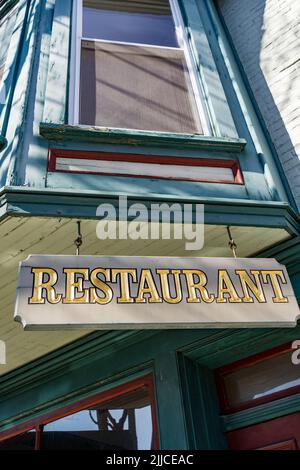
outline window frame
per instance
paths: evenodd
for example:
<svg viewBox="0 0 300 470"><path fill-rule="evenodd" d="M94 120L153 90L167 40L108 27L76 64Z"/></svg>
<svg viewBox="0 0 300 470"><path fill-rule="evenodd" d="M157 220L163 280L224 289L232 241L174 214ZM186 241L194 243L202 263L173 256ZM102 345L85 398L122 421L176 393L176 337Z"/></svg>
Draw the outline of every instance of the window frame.
<svg viewBox="0 0 300 470"><path fill-rule="evenodd" d="M5 13L0 19L0 28L7 22L10 20L13 15L15 15L16 16L15 21L17 21L17 16L19 8L18 2L17 2L11 7L12 8ZM14 28L12 28L8 45L5 55L5 60L2 65L3 69L2 77L1 75L0 78L0 92L2 87L4 83L5 76L7 71L7 59L11 41L13 33ZM0 66L1 68L1 63Z"/></svg>
<svg viewBox="0 0 300 470"><path fill-rule="evenodd" d="M141 388L147 387L149 394L150 400L153 435L153 440L154 450L159 450L159 444L158 422L157 413L157 405L156 401L154 379L153 374L149 373L141 377L125 382L120 385L112 386L107 390L98 393L85 398L80 399L68 405L16 426L6 431L0 432L0 442L11 439L28 432L34 430L36 431L35 450L42 450L42 435L44 427L50 423L84 410L95 405L99 405L107 401L135 390Z"/></svg>
<svg viewBox="0 0 300 470"><path fill-rule="evenodd" d="M290 342L237 361L221 367L215 370L215 377L219 399L221 413L226 414L230 414L256 407L256 406L266 404L270 402L296 394L300 392L300 384L280 391L274 392L266 396L246 401L236 405L230 405L227 396L225 381L226 374L227 375L256 364L276 357L288 352L293 352L292 343Z"/></svg>
<svg viewBox="0 0 300 470"><path fill-rule="evenodd" d="M71 48L69 88L68 122L70 125L87 127L79 122L80 94L80 77L81 55L81 42L85 40L89 41L105 43L141 46L146 44L88 38L83 37L82 33L83 13L83 0L73 0L72 23ZM167 0L169 1L175 28L175 32L178 42L178 48L147 44L150 48L171 49L181 50L183 52L192 89L196 108L203 132L202 136L213 136L208 111L205 104L204 96L198 71L189 46L184 23L180 8L177 0ZM100 126L96 125L94 127L101 128L105 128L108 126Z"/></svg>

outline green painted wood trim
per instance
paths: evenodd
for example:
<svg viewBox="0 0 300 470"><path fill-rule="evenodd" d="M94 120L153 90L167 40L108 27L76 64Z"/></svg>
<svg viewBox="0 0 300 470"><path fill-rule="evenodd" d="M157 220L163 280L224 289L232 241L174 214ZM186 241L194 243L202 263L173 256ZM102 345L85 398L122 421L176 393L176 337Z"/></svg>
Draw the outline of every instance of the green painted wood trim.
<svg viewBox="0 0 300 470"><path fill-rule="evenodd" d="M182 374L178 372L177 351L186 354L189 350L202 345L210 345L210 352L206 351L207 356L218 353L221 359L232 361L232 357L216 340L218 336L225 341L231 336L231 349L237 360L236 350L242 346L247 355L251 354L252 348L266 338L266 331L254 330L245 330L241 339L239 330L229 330L221 331L209 330L177 331L160 332L146 331L126 332L99 332L93 333L1 377L0 384L0 395L2 406L0 410L0 431L6 429L54 410L92 394L106 389L152 370L154 366L159 406L159 423L162 448L178 449L190 448L187 433L188 417L183 410L183 403L186 396L184 383L179 382ZM206 401L211 399L207 412L207 420L216 419L216 410L214 406L212 372L201 366L197 370L201 377L200 386L202 406L206 407ZM203 434L197 445L202 448L221 448L220 432L216 429L211 435L211 442ZM277 341L285 342L285 338L282 330L277 331ZM197 400L198 390L193 390L193 401ZM192 374L189 368L188 374L193 383ZM177 437L170 430L176 429ZM207 425L201 419L200 426ZM265 349L270 346L265 341Z"/></svg>
<svg viewBox="0 0 300 470"><path fill-rule="evenodd" d="M143 343L142 349L137 356L133 356L135 362L146 363L168 351L174 350L212 335L212 332L208 330L172 330L168 331L148 330L133 330L115 331L117 330L91 333L75 341L31 362L0 376L0 396L2 401L5 397L10 399L13 395L18 395L20 390L30 390L35 387L47 383L51 374L55 378L64 376L66 370L73 371L82 365L82 360L88 364L94 360L98 361L111 355L115 356L123 348L128 350L128 347L134 349L136 343ZM120 362L125 358L121 355L119 358ZM95 372L99 379L99 369ZM112 367L108 360L107 368ZM0 406L0 415L3 410ZM115 365L119 368L119 362Z"/></svg>
<svg viewBox="0 0 300 470"><path fill-rule="evenodd" d="M175 350L170 350L167 349L157 357L154 364L155 375L156 397L157 402L159 431L160 448L168 450L188 450L189 446L187 438L186 425L183 406L179 373L177 361L177 355Z"/></svg>
<svg viewBox="0 0 300 470"><path fill-rule="evenodd" d="M280 262L288 266L289 268L289 273L291 274L300 273L300 236L294 238L283 243L276 247L274 247L259 254L259 257L263 257L276 258Z"/></svg>
<svg viewBox="0 0 300 470"><path fill-rule="evenodd" d="M49 413L54 412L60 409L92 396L106 391L112 388L144 376L150 373L153 373L153 368L151 364L142 364L138 367L128 369L122 373L114 374L113 369L110 376L105 379L99 380L91 385L84 386L77 390L69 390L69 392L40 404L32 403L32 406L15 415L1 421L0 424L0 433L19 425L23 424L33 419L41 418ZM35 389L34 391L29 393L35 393ZM43 383L40 388L43 388Z"/></svg>
<svg viewBox="0 0 300 470"><path fill-rule="evenodd" d="M248 226L282 228L294 235L300 235L300 217L290 207L287 203L283 203L268 201L255 201L223 199L170 196L155 194L151 194L144 197L131 195L128 199L128 204L134 201L142 201L148 208L151 203L158 202L201 204L205 204L205 224ZM103 203L112 203L118 212L118 194L112 196L111 193L81 190L79 194L71 190L55 190L48 188L44 190L20 187L5 187L0 192L0 219L9 216L32 216L84 218L95 219L97 207Z"/></svg>
<svg viewBox="0 0 300 470"><path fill-rule="evenodd" d="M45 103L45 97L48 77L49 65L49 56L52 30L55 2L55 0L44 0L43 9L39 26L39 34L36 49L35 67L33 80L34 86L31 87L30 96L28 103L27 125L23 135L23 148L26 149L26 158L20 159L19 180L14 184L24 185L24 176L26 179L26 184L28 187L45 188L45 178L47 173L48 151L48 142L39 135L39 124L43 119Z"/></svg>
<svg viewBox="0 0 300 470"><path fill-rule="evenodd" d="M1 400L7 404L0 409L0 432L12 426L62 407L117 385L133 379L138 375L144 375L152 371L153 353L150 349L141 352L140 342L145 343L155 333L142 331L128 332L115 332L107 331L100 334L90 334L67 346L59 349L25 366L1 376L0 381L0 392ZM22 390L22 400L20 400L20 390ZM127 352L130 345L130 353Z"/></svg>
<svg viewBox="0 0 300 470"><path fill-rule="evenodd" d="M207 150L228 152L235 153L241 153L246 145L245 139L232 138L210 137L194 134L180 134L157 132L107 128L63 125L55 123L40 123L40 134L47 139L51 141L62 142L87 142L111 144L121 144L135 146L173 147L190 150Z"/></svg>
<svg viewBox="0 0 300 470"><path fill-rule="evenodd" d="M6 136L8 143L8 151L6 156L9 161L6 180L8 184L20 184L24 178L22 165L27 158L28 149L24 144L24 137L32 124L32 119L30 115L32 103L35 87L30 86L34 82L38 56L39 30L42 11L44 4L43 0L32 0L22 4L22 11L26 10L23 24L22 35L19 47L15 75L16 83L15 81L11 102L11 107L8 118Z"/></svg>
<svg viewBox="0 0 300 470"><path fill-rule="evenodd" d="M211 337L208 336L200 342L190 345L182 350L185 356L211 369L215 369L236 361L267 350L277 346L300 338L300 322L295 328L272 328L256 329L252 328L238 329L230 329L214 330Z"/></svg>
<svg viewBox="0 0 300 470"><path fill-rule="evenodd" d="M300 306L300 237L298 236L279 245L263 252L259 254L259 257L275 258L281 263L287 266L289 275L293 286L296 297Z"/></svg>
<svg viewBox="0 0 300 470"><path fill-rule="evenodd" d="M188 38L193 57L197 67L202 90L210 119L210 123L214 134L219 136L238 137L238 135L228 102L224 90L212 53L207 37L203 21L203 17L196 1L194 0L180 0L179 2L185 23Z"/></svg>
<svg viewBox="0 0 300 470"><path fill-rule="evenodd" d="M49 381L50 374L54 378L63 377L67 369L70 373L75 370L84 363L90 363L96 358L100 360L115 354L124 348L133 347L137 342L145 341L152 336L158 333L154 331L126 331L108 331L91 333L68 345L63 347L19 368L0 376L0 397L12 397L19 394L20 387L24 390L30 390L37 386L41 386ZM144 361L141 357L141 364L149 362L149 356ZM100 372L97 372L99 379L101 376Z"/></svg>
<svg viewBox="0 0 300 470"><path fill-rule="evenodd" d="M7 142L6 138L4 136L0 135L0 151L6 146Z"/></svg>
<svg viewBox="0 0 300 470"><path fill-rule="evenodd" d="M3 0L1 1L0 2L0 20L17 4L19 0Z"/></svg>
<svg viewBox="0 0 300 470"><path fill-rule="evenodd" d="M180 354L178 358L179 362L181 380L184 406L187 424L187 432L189 439L189 450L218 450L227 448L226 441L223 433L221 420L219 414L217 392L213 372Z"/></svg>
<svg viewBox="0 0 300 470"><path fill-rule="evenodd" d="M66 122L68 95L68 75L69 63L71 23L72 0L55 1L55 3L52 32L51 37L49 63L45 99L44 113L43 118L44 122L53 122L62 124Z"/></svg>
<svg viewBox="0 0 300 470"><path fill-rule="evenodd" d="M231 415L222 416L222 423L224 432L232 431L241 428L254 425L266 421L300 411L300 394L296 394L262 405L257 406Z"/></svg>

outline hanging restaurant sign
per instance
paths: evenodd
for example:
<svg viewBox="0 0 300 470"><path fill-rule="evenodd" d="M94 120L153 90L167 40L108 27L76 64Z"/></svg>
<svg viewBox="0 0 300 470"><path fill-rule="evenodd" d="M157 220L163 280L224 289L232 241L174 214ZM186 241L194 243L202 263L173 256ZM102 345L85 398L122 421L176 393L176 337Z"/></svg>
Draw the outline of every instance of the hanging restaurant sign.
<svg viewBox="0 0 300 470"><path fill-rule="evenodd" d="M15 320L21 322L25 329L65 329L70 328L115 329L174 328L281 326L295 326L300 311L286 269L274 259L235 258L117 257L32 255L25 261L21 262L20 267L15 314Z"/></svg>

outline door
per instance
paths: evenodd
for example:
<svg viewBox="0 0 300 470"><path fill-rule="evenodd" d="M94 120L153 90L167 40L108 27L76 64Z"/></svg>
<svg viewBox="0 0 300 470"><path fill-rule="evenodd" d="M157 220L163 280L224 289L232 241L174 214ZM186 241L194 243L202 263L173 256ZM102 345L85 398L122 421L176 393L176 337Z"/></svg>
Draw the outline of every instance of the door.
<svg viewBox="0 0 300 470"><path fill-rule="evenodd" d="M300 412L299 412L255 425L227 433L227 438L229 449L240 450L240 449L247 450L253 449L264 450L300 450Z"/></svg>
<svg viewBox="0 0 300 470"><path fill-rule="evenodd" d="M229 449L244 450L256 449L263 450L300 450L300 404L298 409L290 408L289 397L300 394L300 365L293 360L293 345L289 343L225 366L216 371L216 377L220 402L221 414L228 419L224 421L233 423L238 415L239 429L226 432L227 441ZM242 411L251 409L251 420L257 416L257 424L249 425L247 420L250 414ZM259 416L265 417L264 421L259 422ZM245 422L241 421L244 414Z"/></svg>

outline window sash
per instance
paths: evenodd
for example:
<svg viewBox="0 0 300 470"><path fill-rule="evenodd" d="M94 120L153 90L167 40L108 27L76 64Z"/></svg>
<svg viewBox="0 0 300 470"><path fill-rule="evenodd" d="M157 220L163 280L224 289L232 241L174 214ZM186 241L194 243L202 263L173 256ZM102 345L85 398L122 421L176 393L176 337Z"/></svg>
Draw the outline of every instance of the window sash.
<svg viewBox="0 0 300 470"><path fill-rule="evenodd" d="M113 128L123 128L127 127L131 129L184 133L202 133L201 125L193 96L193 92L185 62L183 51L176 48L155 48L148 46L123 45L119 43L82 41L82 55L80 96L81 100L80 111L80 123L91 126L98 125Z"/></svg>
<svg viewBox="0 0 300 470"><path fill-rule="evenodd" d="M208 112L199 81L198 71L195 63L192 57L185 31L185 27L177 0L169 0L171 10L179 45L178 50L183 51L184 56L192 89L192 93L197 111L197 116L201 123L202 135L213 135ZM73 5L73 24L75 24L75 28L72 28L72 41L70 71L71 78L69 92L69 124L74 125L80 125L80 86L81 64L81 57L82 41L91 40L90 38L84 38L82 32L83 8L83 0L74 0ZM120 41L107 41L109 43L123 43ZM166 48L162 46L151 45L151 47ZM92 40L93 41L104 41L106 40ZM96 126L100 128L108 126ZM174 47L169 49L178 49ZM145 46L149 47L149 43Z"/></svg>
<svg viewBox="0 0 300 470"><path fill-rule="evenodd" d="M299 376L295 367L292 363L291 358L292 353L291 342L283 345L222 367L216 370L216 379L218 387L219 397L222 413L234 413L242 410L260 405L300 392Z"/></svg>
<svg viewBox="0 0 300 470"><path fill-rule="evenodd" d="M157 0L153 1L149 0L142 0L136 1L124 0L120 1L116 0L101 0L101 10L119 11L132 12L138 13L161 14L169 14L170 10L169 6L166 6L164 0ZM99 3L97 0L89 0L87 7L90 8L96 8Z"/></svg>

